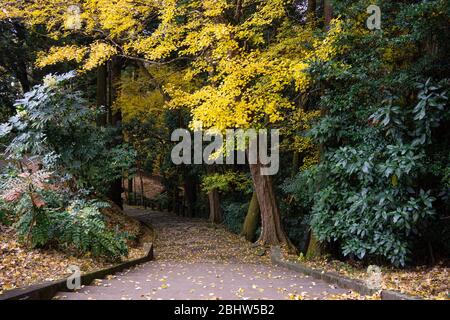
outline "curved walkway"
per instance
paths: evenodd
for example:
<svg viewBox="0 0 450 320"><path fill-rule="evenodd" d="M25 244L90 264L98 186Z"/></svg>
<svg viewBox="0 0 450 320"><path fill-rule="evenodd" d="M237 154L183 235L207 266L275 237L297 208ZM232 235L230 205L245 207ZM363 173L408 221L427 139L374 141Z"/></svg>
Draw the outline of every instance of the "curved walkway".
<svg viewBox="0 0 450 320"><path fill-rule="evenodd" d="M149 223L155 228L157 235L155 243L155 260L117 274L104 280L98 280L90 286L85 287L75 293L58 293L59 299L82 300L117 299L127 300L138 299L150 300L173 299L293 299L325 299L330 296L343 294L347 291L318 280L271 264L267 254L262 256L263 252L238 236L231 233L204 220L178 217L169 213L145 211L141 209L129 208L127 213Z"/></svg>

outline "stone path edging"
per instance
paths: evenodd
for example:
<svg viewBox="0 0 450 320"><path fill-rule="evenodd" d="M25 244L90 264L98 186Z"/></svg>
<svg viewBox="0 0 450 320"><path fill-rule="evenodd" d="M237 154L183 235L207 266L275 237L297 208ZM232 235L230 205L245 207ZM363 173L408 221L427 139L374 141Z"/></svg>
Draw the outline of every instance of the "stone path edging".
<svg viewBox="0 0 450 320"><path fill-rule="evenodd" d="M365 285L362 281L348 278L338 274L317 269L313 269L302 264L290 261L286 261L282 259L281 251L279 247L273 247L270 252L270 256L272 263L313 277L338 286L342 288L351 290L357 292L362 295L374 295L378 290L371 289ZM388 290L381 290L381 300L423 300L422 298L403 294L399 292Z"/></svg>
<svg viewBox="0 0 450 320"><path fill-rule="evenodd" d="M0 295L0 300L48 300L54 297L56 293L61 291L66 292L72 291L67 288L67 278L53 281L40 283L20 288L9 290ZM140 264L153 260L153 242L148 248L146 256L136 259L124 262L109 268L104 269L81 275L81 285L88 285L96 279L101 279L134 266ZM148 225L144 223L145 227L151 229Z"/></svg>

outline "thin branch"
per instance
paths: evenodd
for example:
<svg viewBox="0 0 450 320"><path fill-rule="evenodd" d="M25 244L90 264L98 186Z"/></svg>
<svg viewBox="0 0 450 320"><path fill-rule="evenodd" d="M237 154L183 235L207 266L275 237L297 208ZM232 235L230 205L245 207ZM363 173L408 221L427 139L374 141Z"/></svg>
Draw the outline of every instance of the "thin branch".
<svg viewBox="0 0 450 320"><path fill-rule="evenodd" d="M143 58L132 56L125 54L120 54L119 56L124 58L145 63L153 65L165 65L178 61L187 60L191 60L191 58L187 57L179 57L166 61L154 61Z"/></svg>

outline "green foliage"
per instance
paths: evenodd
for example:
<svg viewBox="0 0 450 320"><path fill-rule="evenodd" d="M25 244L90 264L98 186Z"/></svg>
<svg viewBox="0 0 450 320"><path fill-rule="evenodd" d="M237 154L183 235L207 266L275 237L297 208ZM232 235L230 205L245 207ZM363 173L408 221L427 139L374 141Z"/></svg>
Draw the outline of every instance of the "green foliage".
<svg viewBox="0 0 450 320"><path fill-rule="evenodd" d="M450 140L448 129L450 117L448 101L449 83L445 76L449 70L446 54L449 42L448 21L450 12L448 1L412 2L382 2L383 31L367 32L359 15L368 5L367 1L334 1L336 13L346 19L346 27L338 42L345 51L327 63L318 63L309 68L319 93L318 104L324 116L310 131L310 135L322 148L321 163L301 173L286 185L286 191L295 195L298 202L312 203L311 228L320 241L337 244L343 255L366 259L382 257L395 265L405 265L414 246L429 241L423 238L432 231L432 221L444 216L448 207L449 189L445 182L448 163L448 147Z"/></svg>
<svg viewBox="0 0 450 320"><path fill-rule="evenodd" d="M162 208L167 208L168 206L169 200L169 196L167 192L163 192L159 194L154 198L154 202L157 207Z"/></svg>
<svg viewBox="0 0 450 320"><path fill-rule="evenodd" d="M24 97L16 103L17 114L10 118L9 122L0 126L0 137L14 131L15 136L11 143L6 150L12 159L21 159L26 153L41 157L53 153L57 156L54 166L63 168L65 174L72 175L79 188L91 188L105 193L110 183L122 175L124 171L132 171L136 154L134 150L126 145L116 145L115 140L117 129L97 127L95 121L99 115L99 111L90 109L81 92L73 91L68 80L74 77L75 73L69 73L59 76L47 76L43 85L34 87L32 91L26 93Z"/></svg>
<svg viewBox="0 0 450 320"><path fill-rule="evenodd" d="M249 202L244 202L246 203L231 201L225 201L222 206L224 214L224 223L227 228L238 235L241 231L244 220L247 213Z"/></svg>
<svg viewBox="0 0 450 320"><path fill-rule="evenodd" d="M218 191L226 193L232 190L236 191L240 191L248 193L251 189L252 185L250 178L245 174L233 171L228 171L225 173L216 173L203 177L202 190L207 193L215 189L219 190Z"/></svg>
<svg viewBox="0 0 450 320"><path fill-rule="evenodd" d="M52 226L51 221L45 210L31 207L25 213L21 215L18 221L15 225L18 234L20 239L25 242L26 241L32 247L42 247L49 243L53 237Z"/></svg>
<svg viewBox="0 0 450 320"><path fill-rule="evenodd" d="M11 211L17 218L16 228L20 237L32 247L39 247L54 245L78 253L91 252L95 255L115 260L127 254L126 236L109 230L103 220L99 209L106 205L95 201L85 201L90 190L104 192L111 181L121 177L124 171L130 172L135 160L135 151L126 145L116 145L114 141L115 133L106 129L97 127L95 123L98 113L88 107L80 92L74 92L68 82L75 74L70 73L59 76L47 76L43 85L35 87L16 103L17 113L6 123L0 125L0 136L14 136L6 149L9 163L0 177L0 195L5 203L2 207Z"/></svg>
<svg viewBox="0 0 450 320"><path fill-rule="evenodd" d="M24 25L17 19L0 20L0 52L2 53L0 56L0 123L5 121L14 114L14 102L24 91L28 90L29 84L29 80L27 76L28 68L31 64L32 50L37 46L36 42L33 43L32 37L27 31Z"/></svg>
<svg viewBox="0 0 450 320"><path fill-rule="evenodd" d="M10 76L0 74L0 123L6 121L13 113L13 109L12 102L15 97L14 92L15 94L14 88L11 88L11 82L12 80Z"/></svg>
<svg viewBox="0 0 450 320"><path fill-rule="evenodd" d="M16 228L20 238L29 241L31 247L42 247L48 245L56 245L63 249L80 254L90 252L95 256L103 257L114 260L119 260L122 256L126 256L128 251L126 243L126 235L110 231L106 226L99 209L108 206L108 204L94 201L75 200L63 211L59 211L53 208L42 208L38 209L31 207L24 213L16 224Z"/></svg>
<svg viewBox="0 0 450 320"><path fill-rule="evenodd" d="M310 230L310 216L304 213L304 209L300 207L299 212L293 211L299 206L293 205L292 207L286 208L287 207L285 203L281 203L280 208L282 212L282 219L283 225L287 234L289 238L299 251L306 252L307 250L309 230Z"/></svg>
<svg viewBox="0 0 450 320"><path fill-rule="evenodd" d="M202 183L202 190L207 193L215 189L221 193L221 206L223 210L223 222L228 229L236 234L240 234L249 206L249 195L253 192L251 178L245 173L234 171L227 171L224 173L216 173L204 176Z"/></svg>
<svg viewBox="0 0 450 320"><path fill-rule="evenodd" d="M127 255L128 251L126 240L127 235L108 230L103 219L99 209L107 207L108 204L95 201L76 200L71 203L65 211L55 213L53 219L53 223L55 227L56 239L60 246L69 247L73 247L80 252L91 252L97 256L103 256L117 260Z"/></svg>
<svg viewBox="0 0 450 320"><path fill-rule="evenodd" d="M21 240L25 242L31 247L57 246L70 252L79 254L90 252L94 255L116 260L127 254L126 235L108 229L99 210L110 205L94 200L87 201L78 199L66 189L59 187L55 184L57 177L42 173L38 171L29 175L16 172L11 168L8 174L3 174L0 179L2 192L0 194L5 201L0 202L0 211L8 212L9 221L16 221L14 225Z"/></svg>
<svg viewBox="0 0 450 320"><path fill-rule="evenodd" d="M10 225L11 223L11 219L10 212L6 209L6 205L5 204L1 199L0 202L0 224L6 225Z"/></svg>

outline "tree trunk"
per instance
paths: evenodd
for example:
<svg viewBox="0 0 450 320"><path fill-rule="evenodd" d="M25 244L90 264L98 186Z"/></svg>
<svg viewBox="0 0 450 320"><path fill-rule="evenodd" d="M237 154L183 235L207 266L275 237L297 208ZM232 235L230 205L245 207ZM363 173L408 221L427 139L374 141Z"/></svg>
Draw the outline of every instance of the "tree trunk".
<svg viewBox="0 0 450 320"><path fill-rule="evenodd" d="M110 185L109 189L107 193L107 197L122 209L123 209L122 192L122 182L121 184L122 179L118 179L114 180Z"/></svg>
<svg viewBox="0 0 450 320"><path fill-rule="evenodd" d="M333 16L333 11L331 3L331 0L324 0L324 14L325 26L328 27L329 27L331 21Z"/></svg>
<svg viewBox="0 0 450 320"><path fill-rule="evenodd" d="M299 173L300 163L300 156L299 152L295 151L293 153L292 167L291 176L294 177Z"/></svg>
<svg viewBox="0 0 450 320"><path fill-rule="evenodd" d="M118 94L118 88L120 84L120 80L121 76L122 68L124 64L122 58L117 57L113 57L110 63L111 64L110 68L110 72L109 95L110 117L109 115L111 125L116 126L120 125L122 121L122 113L120 109L116 110L113 110L113 106Z"/></svg>
<svg viewBox="0 0 450 320"><path fill-rule="evenodd" d="M128 203L130 205L132 205L133 187L133 178L128 178L127 181Z"/></svg>
<svg viewBox="0 0 450 320"><path fill-rule="evenodd" d="M223 213L222 209L220 205L220 195L218 189L214 189L209 192L208 191L209 213L209 218L210 222L214 223L219 224L223 221ZM206 169L207 173L210 175L214 174L216 172L216 168L213 166L207 166Z"/></svg>
<svg viewBox="0 0 450 320"><path fill-rule="evenodd" d="M145 197L145 193L143 179L143 172L139 161L138 163L138 168L140 184L141 202L141 206L145 206L143 207L146 208Z"/></svg>
<svg viewBox="0 0 450 320"><path fill-rule="evenodd" d="M120 127L121 123L122 117L120 110L112 111L112 107L117 95L117 87L120 81L121 71L123 65L123 61L119 58L113 57L111 61L109 61L109 68L108 87L107 99L108 109L108 123L112 126ZM116 204L122 209L123 208L122 197L122 184L121 182L122 178L119 178L111 183L107 196ZM120 145L123 141L123 137L122 132L115 137L114 145Z"/></svg>
<svg viewBox="0 0 450 320"><path fill-rule="evenodd" d="M184 192L186 203L187 208L187 212L186 215L190 217L194 217L195 216L195 212L197 197L197 192L196 178L188 174L184 178Z"/></svg>
<svg viewBox="0 0 450 320"><path fill-rule="evenodd" d="M278 245L282 244L287 245L290 250L295 251L295 248L287 236L282 227L281 221L281 217L275 193L272 182L271 176L267 175L261 175L260 169L262 165L258 162L257 164L250 164L250 169L261 213L261 234L258 241L261 245Z"/></svg>
<svg viewBox="0 0 450 320"><path fill-rule="evenodd" d="M23 55L18 55L17 60L14 64L16 68L16 75L21 85L23 93L30 91L31 87L29 82L27 68L27 64L26 60ZM27 32L25 26L21 23L14 23L14 28L17 32L17 37L20 43L18 44L26 42Z"/></svg>
<svg viewBox="0 0 450 320"><path fill-rule="evenodd" d="M313 231L309 231L309 238L307 246L306 257L307 259L311 259L320 256L322 253L322 248L320 242L318 242L313 233L311 232Z"/></svg>
<svg viewBox="0 0 450 320"><path fill-rule="evenodd" d="M21 85L23 93L30 91L30 84L28 78L26 62L23 60L19 60L17 63L17 77Z"/></svg>
<svg viewBox="0 0 450 320"><path fill-rule="evenodd" d="M252 242L255 241L257 228L260 221L260 213L257 195L256 192L253 192L252 196L246 216L245 220L243 224L242 230L240 235L245 237L245 239Z"/></svg>
<svg viewBox="0 0 450 320"><path fill-rule="evenodd" d="M210 222L214 223L215 224L220 224L223 220L223 212L220 206L220 199L219 192L215 189L208 193L209 205L210 209L209 218Z"/></svg>
<svg viewBox="0 0 450 320"><path fill-rule="evenodd" d="M173 189L173 195L172 193L173 199L173 205L172 203L173 208L172 208L174 213L177 215L180 215L181 213L181 206L179 194L179 190L177 186L176 185Z"/></svg>
<svg viewBox="0 0 450 320"><path fill-rule="evenodd" d="M102 65L97 67L97 74L96 97L96 103L98 107L104 106L103 107L107 108L107 70L106 63ZM98 117L97 121L97 125L102 126L106 126L107 122L107 110L104 111L106 112L102 114Z"/></svg>

